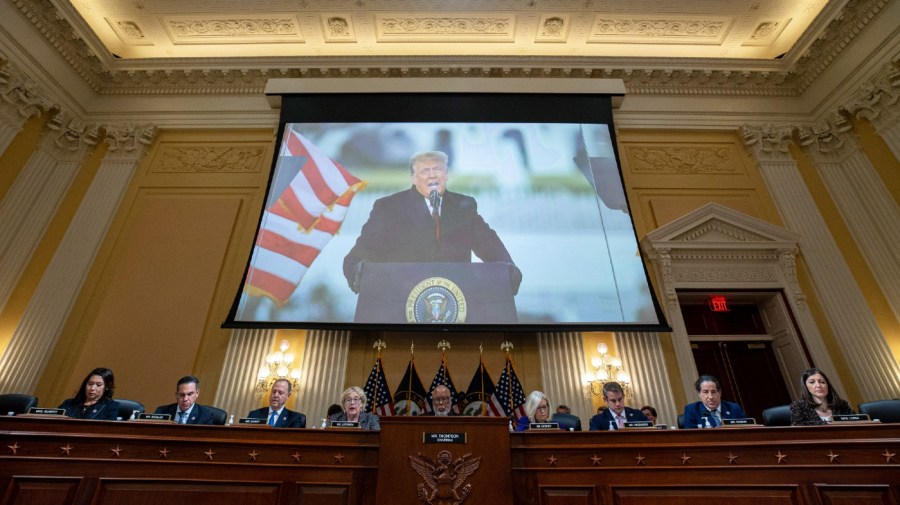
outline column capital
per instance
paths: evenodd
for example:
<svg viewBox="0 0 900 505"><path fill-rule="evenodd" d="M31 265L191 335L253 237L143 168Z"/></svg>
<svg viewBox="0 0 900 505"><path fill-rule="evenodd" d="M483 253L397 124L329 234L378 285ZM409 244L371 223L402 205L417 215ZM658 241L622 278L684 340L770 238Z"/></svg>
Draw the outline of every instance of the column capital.
<svg viewBox="0 0 900 505"><path fill-rule="evenodd" d="M0 112L11 118L18 116L20 123L32 116L54 108L53 102L47 98L37 82L27 76L22 72L10 61L0 64Z"/></svg>
<svg viewBox="0 0 900 505"><path fill-rule="evenodd" d="M154 140L158 132L157 126L153 124L142 124L138 125L127 123L122 124L109 124L103 125L106 133L105 141L108 145L107 158L125 161L130 160L136 161L146 153L147 148Z"/></svg>
<svg viewBox="0 0 900 505"><path fill-rule="evenodd" d="M852 125L847 118L836 111L831 117L811 126L803 126L798 129L798 138L801 145L816 163L839 163L851 155L861 150L856 134L852 130Z"/></svg>
<svg viewBox="0 0 900 505"><path fill-rule="evenodd" d="M868 81L862 84L860 88L842 108L850 114L867 120L873 124L877 130L887 129L894 125L900 118L900 69L896 60L888 63ZM900 59L899 54L894 60Z"/></svg>
<svg viewBox="0 0 900 505"><path fill-rule="evenodd" d="M740 128L741 137L751 154L761 163L774 163L793 162L789 148L793 141L794 125L765 125L761 126L745 125Z"/></svg>
<svg viewBox="0 0 900 505"><path fill-rule="evenodd" d="M47 129L51 131L45 134L42 145L47 151L52 152L63 158L68 158L73 155L80 156L86 151L96 146L102 137L99 125L95 123L86 123L80 119L74 117L65 110L56 110L48 122Z"/></svg>

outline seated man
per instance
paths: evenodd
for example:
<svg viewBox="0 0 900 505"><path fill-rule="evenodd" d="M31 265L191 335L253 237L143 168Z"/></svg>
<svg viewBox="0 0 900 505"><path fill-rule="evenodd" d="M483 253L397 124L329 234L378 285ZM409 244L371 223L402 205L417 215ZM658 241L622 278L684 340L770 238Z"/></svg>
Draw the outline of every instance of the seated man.
<svg viewBox="0 0 900 505"><path fill-rule="evenodd" d="M722 419L739 419L747 417L739 404L721 400L721 385L717 378L711 375L701 375L695 383L695 388L698 393L700 401L686 405L684 409L684 428L690 429L707 427L707 420L709 427L722 426Z"/></svg>
<svg viewBox="0 0 900 505"><path fill-rule="evenodd" d="M448 387L441 384L434 388L431 395L432 401L433 411L421 415L424 416L456 416L457 414L452 410L453 404L450 391Z"/></svg>
<svg viewBox="0 0 900 505"><path fill-rule="evenodd" d="M176 387L176 403L166 405L157 407L154 413L159 414L166 414L170 415L173 421L179 424L191 424L210 425L215 424L214 419L213 412L200 405L195 403L199 396L199 379L193 376L185 376L178 380Z"/></svg>
<svg viewBox="0 0 900 505"><path fill-rule="evenodd" d="M617 430L622 428L625 422L642 421L649 421L640 410L624 406L624 391L621 385L616 382L609 382L603 385L603 395L608 407L603 413L593 416L590 421L590 431L607 430Z"/></svg>
<svg viewBox="0 0 900 505"><path fill-rule="evenodd" d="M267 425L278 428L306 428L306 415L284 408L285 403L290 396L292 391L292 385L290 381L286 379L279 379L274 382L270 391L269 402L269 406L252 411L246 416L249 418L262 419L267 420Z"/></svg>

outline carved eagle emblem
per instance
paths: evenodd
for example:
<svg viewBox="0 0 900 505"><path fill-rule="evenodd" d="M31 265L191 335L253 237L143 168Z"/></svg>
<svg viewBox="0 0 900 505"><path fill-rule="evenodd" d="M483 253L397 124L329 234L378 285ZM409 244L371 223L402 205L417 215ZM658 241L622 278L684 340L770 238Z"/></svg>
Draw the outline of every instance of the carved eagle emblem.
<svg viewBox="0 0 900 505"><path fill-rule="evenodd" d="M417 495L420 501L430 505L459 505L468 497L472 490L472 485L464 482L478 469L482 457L472 458L470 452L454 460L450 451L442 450L437 454L437 458L433 460L420 452L415 456L409 456L410 464L424 481L419 483L417 487Z"/></svg>

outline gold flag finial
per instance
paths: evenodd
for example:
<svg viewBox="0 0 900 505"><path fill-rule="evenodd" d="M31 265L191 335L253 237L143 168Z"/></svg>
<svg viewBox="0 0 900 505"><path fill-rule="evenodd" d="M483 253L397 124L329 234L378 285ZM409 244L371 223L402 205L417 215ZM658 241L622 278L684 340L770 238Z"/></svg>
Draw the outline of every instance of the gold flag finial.
<svg viewBox="0 0 900 505"><path fill-rule="evenodd" d="M437 344L437 348L443 352L445 352L450 349L450 343L446 340L442 340Z"/></svg>

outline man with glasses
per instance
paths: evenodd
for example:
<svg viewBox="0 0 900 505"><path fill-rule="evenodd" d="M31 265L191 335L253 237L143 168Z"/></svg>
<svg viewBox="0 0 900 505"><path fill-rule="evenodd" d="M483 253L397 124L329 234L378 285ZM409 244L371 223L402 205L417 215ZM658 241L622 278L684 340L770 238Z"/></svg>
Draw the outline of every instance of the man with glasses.
<svg viewBox="0 0 900 505"><path fill-rule="evenodd" d="M433 389L431 394L433 411L422 415L427 416L455 416L458 414L452 411L453 404L451 396L451 392L447 386L440 384Z"/></svg>
<svg viewBox="0 0 900 505"><path fill-rule="evenodd" d="M170 415L173 421L179 424L189 424L210 425L214 424L214 416L212 411L196 403L200 393L199 388L199 379L193 376L185 376L178 380L176 387L176 403L157 407L154 413L159 414L166 414Z"/></svg>
<svg viewBox="0 0 900 505"><path fill-rule="evenodd" d="M711 375L702 375L695 381L695 388L698 394L700 401L686 405L684 409L684 427L689 429L696 428L716 427L724 425L722 419L742 419L747 417L739 404L722 400L722 389L721 384L717 378Z"/></svg>
<svg viewBox="0 0 900 505"><path fill-rule="evenodd" d="M497 234L478 213L475 198L446 190L448 179L448 156L442 151L427 151L415 154L410 158L409 171L412 185L409 189L381 198L376 201L356 243L344 259L343 269L349 285L354 292L358 292L363 262L392 263L429 263L444 262L471 263L473 253L484 262L497 262L509 265L512 293L517 294L522 275Z"/></svg>

